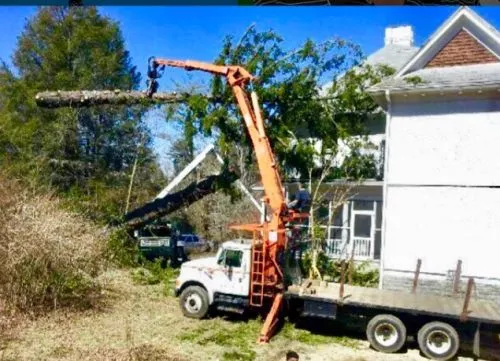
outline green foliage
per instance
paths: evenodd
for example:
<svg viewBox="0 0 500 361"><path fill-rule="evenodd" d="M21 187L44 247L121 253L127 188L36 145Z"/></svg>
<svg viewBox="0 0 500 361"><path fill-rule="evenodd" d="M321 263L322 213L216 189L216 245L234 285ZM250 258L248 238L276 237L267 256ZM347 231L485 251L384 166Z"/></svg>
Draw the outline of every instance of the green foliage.
<svg viewBox="0 0 500 361"><path fill-rule="evenodd" d="M137 266L140 258L140 254L137 242L138 241L133 238L123 229L119 228L112 231L107 240L107 257L111 262L120 267L130 267Z"/></svg>
<svg viewBox="0 0 500 361"><path fill-rule="evenodd" d="M417 76L409 76L404 78L405 82L410 83L408 84L416 85L424 83L423 79L421 77Z"/></svg>
<svg viewBox="0 0 500 361"><path fill-rule="evenodd" d="M235 360L250 361L256 359L255 344L255 338L258 334L262 326L262 319L253 319L246 321L240 320L236 323L229 323L223 322L219 319L211 319L213 320L201 321L193 328L185 331L178 336L179 340L183 342L188 342L203 346L207 346L212 344L224 347L223 360ZM286 321L275 337L276 342L280 342L294 340L312 346L324 345L333 343L348 347L355 349L359 348L359 343L355 340L334 335L328 335L316 334L304 329L297 328L291 323Z"/></svg>
<svg viewBox="0 0 500 361"><path fill-rule="evenodd" d="M351 339L347 337L342 337L330 335L315 334L307 330L300 329L295 327L292 323L286 322L277 337L282 338L289 340L293 340L298 341L305 344L313 346L319 345L330 344L335 343L347 347L355 349L359 349L359 343L355 340Z"/></svg>
<svg viewBox="0 0 500 361"><path fill-rule="evenodd" d="M134 283L144 285L150 285L163 284L163 292L164 296L173 296L175 289L175 280L178 276L179 270L168 267L164 267L163 264L162 259L157 259L153 262L145 260L142 263L142 267L138 267L131 270L131 276Z"/></svg>
<svg viewBox="0 0 500 361"><path fill-rule="evenodd" d="M256 352L252 350L242 350L244 351L238 350L234 350L232 351L225 351L222 356L222 360L225 361L251 361L255 360L256 356Z"/></svg>
<svg viewBox="0 0 500 361"><path fill-rule="evenodd" d="M378 286L379 278L379 274L378 270L370 265L369 261L363 262L353 262L351 271L352 277L352 284L357 286L370 287L374 287ZM323 277L328 279L333 282L341 282L341 274L342 260L334 260L330 258L323 252L318 252L317 266ZM307 251L302 260L302 265L304 269L309 270L312 264L312 251ZM346 284L348 281L348 268L352 266L348 261L344 261L345 279Z"/></svg>
<svg viewBox="0 0 500 361"><path fill-rule="evenodd" d="M202 346L213 344L220 346L224 346L226 350L223 355L223 360L232 360L251 361L256 358L256 354L253 349L255 344L255 338L259 331L262 325L261 320L250 320L246 322L242 321L234 325L228 325L218 320L211 320L207 321L203 321L196 328L186 331L179 336L179 340L195 343Z"/></svg>
<svg viewBox="0 0 500 361"><path fill-rule="evenodd" d="M257 92L266 121L266 131L278 160L285 171L299 170L303 172L311 165L311 144L306 143L307 138L322 139L325 149L334 147L339 135L329 113L322 102L318 100L320 86L326 79L336 77L361 61L361 52L357 46L341 39L332 39L319 44L307 39L299 48L289 51L285 49L282 37L272 30L260 32L252 25L239 40L229 36L224 39L222 49L216 60L216 64L241 65L258 78L250 87ZM252 160L252 150L247 137L242 137L246 132L240 111L235 102L231 89L221 77L212 77L209 92L218 102L209 102L205 99L195 99L186 106L176 108L182 120L189 119L187 125L198 134L204 136L215 136L222 151L227 155L235 144L245 147L247 153L246 160L248 165Z"/></svg>
<svg viewBox="0 0 500 361"><path fill-rule="evenodd" d="M4 64L0 68L0 162L12 174L39 186L46 185L55 188L66 197L72 208L86 211L87 215L103 223L123 213L131 169L135 156L139 157L140 170L135 178L151 196L151 184L161 176L150 148L151 138L142 120L145 107L104 107L100 108L47 110L38 108L35 103L35 93L46 90L109 89L133 90L139 87L140 75L132 64L119 27L117 23L99 13L96 7L43 7L27 22L18 42L13 58L16 74Z"/></svg>

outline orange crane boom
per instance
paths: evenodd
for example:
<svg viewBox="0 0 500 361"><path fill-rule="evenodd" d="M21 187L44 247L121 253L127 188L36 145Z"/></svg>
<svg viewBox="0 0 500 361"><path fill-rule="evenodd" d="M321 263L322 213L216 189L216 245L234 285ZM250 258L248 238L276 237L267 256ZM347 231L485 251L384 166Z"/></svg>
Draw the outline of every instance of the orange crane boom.
<svg viewBox="0 0 500 361"><path fill-rule="evenodd" d="M283 273L280 263L281 256L287 247L286 225L289 221L307 218L309 214L300 214L288 209L278 169L271 146L265 132L264 122L256 93L252 92L249 98L245 88L254 78L247 70L239 66L216 65L203 62L150 58L150 87L153 93L157 87L154 78L159 77L158 71L166 66L181 68L188 70L198 70L225 77L234 94L254 149L265 194L263 200L272 212L269 220L265 217L263 224L254 224L234 226L233 229L252 231L254 235L250 283L250 293L249 298L251 307L269 310L259 337L259 342L267 342L276 330L283 301L283 293L285 289Z"/></svg>

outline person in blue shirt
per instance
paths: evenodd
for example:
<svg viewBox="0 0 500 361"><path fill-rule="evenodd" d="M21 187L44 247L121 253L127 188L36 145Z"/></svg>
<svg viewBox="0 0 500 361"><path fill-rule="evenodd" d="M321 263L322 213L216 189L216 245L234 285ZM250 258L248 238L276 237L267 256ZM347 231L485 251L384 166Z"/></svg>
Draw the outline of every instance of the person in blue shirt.
<svg viewBox="0 0 500 361"><path fill-rule="evenodd" d="M310 194L304 187L302 184L299 184L299 188L295 195L294 200L288 203L288 208L295 210L299 212L307 212L309 209L311 201Z"/></svg>

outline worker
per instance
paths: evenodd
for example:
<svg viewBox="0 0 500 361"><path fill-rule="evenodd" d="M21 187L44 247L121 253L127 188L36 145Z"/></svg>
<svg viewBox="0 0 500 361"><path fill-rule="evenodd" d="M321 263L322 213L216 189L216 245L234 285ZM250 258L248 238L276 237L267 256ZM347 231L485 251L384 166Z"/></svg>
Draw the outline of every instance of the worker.
<svg viewBox="0 0 500 361"><path fill-rule="evenodd" d="M309 209L311 201L310 197L310 193L305 189L302 183L299 183L299 188L295 195L294 200L292 201L288 204L288 208L291 209L295 210L299 212L307 212Z"/></svg>
<svg viewBox="0 0 500 361"><path fill-rule="evenodd" d="M288 351L286 355L286 361L299 361L299 355L294 351Z"/></svg>
<svg viewBox="0 0 500 361"><path fill-rule="evenodd" d="M174 231L172 237L174 252L174 256L177 263L180 260L182 263L187 261L188 260L187 256L185 252L185 244L184 239L181 234L179 229L178 231L178 229Z"/></svg>

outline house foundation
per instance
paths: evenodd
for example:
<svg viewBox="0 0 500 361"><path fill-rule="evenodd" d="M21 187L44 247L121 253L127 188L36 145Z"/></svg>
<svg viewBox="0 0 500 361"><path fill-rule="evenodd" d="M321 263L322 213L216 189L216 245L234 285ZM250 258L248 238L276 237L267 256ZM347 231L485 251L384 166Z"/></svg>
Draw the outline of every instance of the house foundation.
<svg viewBox="0 0 500 361"><path fill-rule="evenodd" d="M457 292L454 292L455 286L455 282L454 278L446 275L423 275L421 274L418 279L416 290L419 293L429 293L444 296L465 297L469 277L461 277L457 285ZM399 272L386 272L383 277L382 284L383 289L398 291L412 292L415 278L413 273ZM473 290L472 297L478 299L489 300L495 302L500 303L500 280L482 279L475 278L475 287Z"/></svg>

